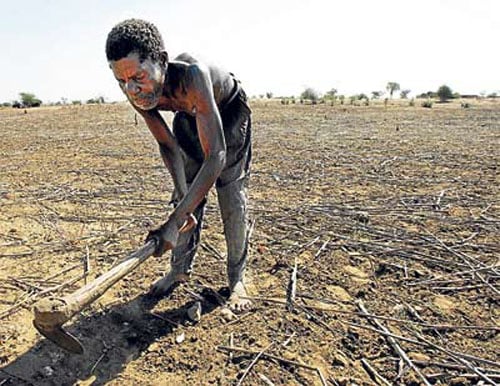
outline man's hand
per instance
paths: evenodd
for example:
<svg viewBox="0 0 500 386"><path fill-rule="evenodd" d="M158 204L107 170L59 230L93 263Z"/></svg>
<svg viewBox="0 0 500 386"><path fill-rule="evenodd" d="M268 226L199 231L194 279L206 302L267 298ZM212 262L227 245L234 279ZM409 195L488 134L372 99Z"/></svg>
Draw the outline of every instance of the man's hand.
<svg viewBox="0 0 500 386"><path fill-rule="evenodd" d="M156 249L153 255L158 257L164 254L168 250L175 248L176 247L179 234L189 231L197 225L197 219L190 213L180 227L179 223L175 217L171 216L167 222L157 229L149 232L147 237L146 242L152 239L156 240Z"/></svg>

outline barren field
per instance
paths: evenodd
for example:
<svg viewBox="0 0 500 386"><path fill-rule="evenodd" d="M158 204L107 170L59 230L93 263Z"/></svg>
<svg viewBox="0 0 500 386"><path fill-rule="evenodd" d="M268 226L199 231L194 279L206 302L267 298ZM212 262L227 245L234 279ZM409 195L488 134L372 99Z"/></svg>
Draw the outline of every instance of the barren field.
<svg viewBox="0 0 500 386"><path fill-rule="evenodd" d="M225 246L215 193L211 191L194 278L167 298L153 300L145 296L151 284L167 271L169 256L152 257L70 322L67 329L81 339L87 351L82 355L69 354L39 335L32 325L32 305L41 298L68 294L101 274L141 245L148 231L166 220L172 184L153 139L142 121L135 125L133 110L126 105L70 106L24 110L0 109L0 385L199 385L350 385L468 385L500 383L499 304L500 206L498 165L500 156L500 103L482 102L463 110L459 104L435 104L432 109L399 105L375 106L280 105L275 101L253 103L254 159L249 190L253 229L247 280L255 308L238 317L227 313L217 294L225 296ZM197 299L202 301L202 320L193 324L185 312ZM290 292L286 293L292 281L296 286L295 298Z"/></svg>

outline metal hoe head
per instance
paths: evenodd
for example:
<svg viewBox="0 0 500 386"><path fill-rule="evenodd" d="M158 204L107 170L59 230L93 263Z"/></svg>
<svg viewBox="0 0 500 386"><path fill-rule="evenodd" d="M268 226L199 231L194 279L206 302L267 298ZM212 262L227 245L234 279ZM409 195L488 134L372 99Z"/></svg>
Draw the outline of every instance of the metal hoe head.
<svg viewBox="0 0 500 386"><path fill-rule="evenodd" d="M36 323L35 319L33 322L34 327L44 336L51 341L60 347L70 352L77 354L84 354L84 348L78 339L71 334L65 330L60 326L49 329L46 329Z"/></svg>

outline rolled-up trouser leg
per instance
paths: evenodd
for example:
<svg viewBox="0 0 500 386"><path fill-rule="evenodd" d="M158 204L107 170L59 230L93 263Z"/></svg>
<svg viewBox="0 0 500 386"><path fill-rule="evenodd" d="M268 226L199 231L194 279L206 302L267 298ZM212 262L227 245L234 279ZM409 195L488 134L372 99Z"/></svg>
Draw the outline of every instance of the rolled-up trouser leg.
<svg viewBox="0 0 500 386"><path fill-rule="evenodd" d="M241 178L221 187L217 187L218 199L223 223L227 249L227 273L231 290L237 282L243 280L244 272L247 263L248 245L247 203L247 198L245 186L246 178Z"/></svg>

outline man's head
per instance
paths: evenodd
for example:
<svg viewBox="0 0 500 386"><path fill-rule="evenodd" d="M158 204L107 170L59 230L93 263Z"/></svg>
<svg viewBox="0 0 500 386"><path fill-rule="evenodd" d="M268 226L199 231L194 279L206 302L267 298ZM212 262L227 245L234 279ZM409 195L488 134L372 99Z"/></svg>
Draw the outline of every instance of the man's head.
<svg viewBox="0 0 500 386"><path fill-rule="evenodd" d="M162 91L168 59L167 53L165 52L162 38L157 28L151 23L136 19L130 19L117 24L108 35L106 43L106 55L111 68L123 91L131 102L139 108L146 110L152 109L158 104Z"/></svg>

